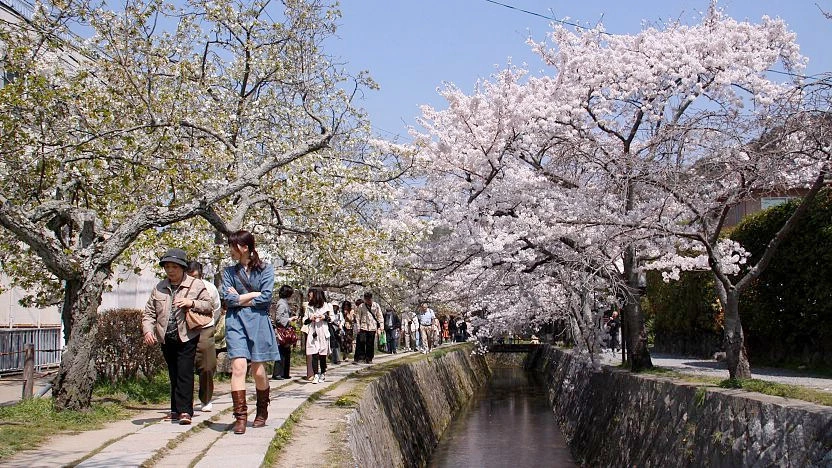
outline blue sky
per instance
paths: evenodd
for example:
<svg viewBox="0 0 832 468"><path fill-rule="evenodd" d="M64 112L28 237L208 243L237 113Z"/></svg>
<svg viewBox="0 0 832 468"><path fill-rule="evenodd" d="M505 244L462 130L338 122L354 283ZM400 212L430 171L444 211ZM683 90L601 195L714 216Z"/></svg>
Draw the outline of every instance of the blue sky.
<svg viewBox="0 0 832 468"><path fill-rule="evenodd" d="M406 128L414 124L421 104L443 107L436 90L445 82L451 82L465 90L471 90L478 78L485 78L510 61L516 65L527 63L531 72L541 72L545 67L524 42L528 37L543 40L550 29L550 20L503 7L483 0L341 0L342 17L336 39L327 44L328 52L344 60L349 71L368 70L381 87L381 91L369 91L358 105L367 109L377 134L388 139L400 134L407 141ZM708 0L582 0L578 1L514 0L498 0L503 3L548 16L588 25L602 21L608 32L626 34L640 31L644 22L679 19L692 24L709 5ZM807 74L832 71L832 20L824 19L819 8L832 12L832 0L723 0L718 3L731 17L758 22L763 15L783 18L797 35L802 53L810 59Z"/></svg>

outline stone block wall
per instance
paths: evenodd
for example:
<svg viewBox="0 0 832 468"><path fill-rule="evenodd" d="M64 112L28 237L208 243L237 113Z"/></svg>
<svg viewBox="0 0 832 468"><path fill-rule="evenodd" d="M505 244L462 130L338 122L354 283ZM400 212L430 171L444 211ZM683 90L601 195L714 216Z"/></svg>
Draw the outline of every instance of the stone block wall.
<svg viewBox="0 0 832 468"><path fill-rule="evenodd" d="M347 421L347 433L354 466L371 467L413 467L424 466L451 420L479 389L485 385L491 376L485 357L472 354L470 345L460 349L436 356L431 355L424 359L397 367L368 386L356 408Z"/></svg>
<svg viewBox="0 0 832 468"><path fill-rule="evenodd" d="M548 346L540 349L530 360L530 365L544 376L555 415L570 446L574 458L585 466L629 466L650 467L685 466L708 467L832 467L832 408L798 401L735 390L699 387L694 384L683 384L648 375L634 375L623 370L610 368L595 372L569 353Z"/></svg>

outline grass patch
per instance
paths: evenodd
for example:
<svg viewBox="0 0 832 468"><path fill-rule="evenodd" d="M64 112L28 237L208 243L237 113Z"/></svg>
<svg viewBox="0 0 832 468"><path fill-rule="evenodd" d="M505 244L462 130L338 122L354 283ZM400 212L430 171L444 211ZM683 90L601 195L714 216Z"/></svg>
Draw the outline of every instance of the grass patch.
<svg viewBox="0 0 832 468"><path fill-rule="evenodd" d="M89 411L55 411L52 398L36 398L0 408L0 461L8 458L20 451L36 448L44 444L49 438L62 433L82 432L101 428L105 423L126 418L134 413L127 406L139 406L169 402L170 388L167 374L163 372L151 379L134 379L116 382L97 382L93 391L93 402Z"/></svg>
<svg viewBox="0 0 832 468"><path fill-rule="evenodd" d="M736 388L768 395L800 400L826 406L832 406L832 393L806 387L772 382L756 379L727 379L720 382L719 386L723 388Z"/></svg>
<svg viewBox="0 0 832 468"><path fill-rule="evenodd" d="M722 379L713 377L709 377L700 375L683 373L665 368L655 366L649 369L645 369L637 373L643 375L651 375L668 378L685 382L699 384L703 384L706 386L718 386Z"/></svg>
<svg viewBox="0 0 832 468"><path fill-rule="evenodd" d="M117 419L122 419L131 413L116 403L93 403L89 411L55 411L52 400L48 398L38 398L20 402L14 405L0 407L0 461L5 459L20 451L34 448L45 442L48 438L60 433L83 431L95 429L102 427L104 423Z"/></svg>
<svg viewBox="0 0 832 468"><path fill-rule="evenodd" d="M333 406L345 408L349 408L356 407L358 402L358 396L354 394L350 393L342 396L338 398L333 402Z"/></svg>
<svg viewBox="0 0 832 468"><path fill-rule="evenodd" d="M170 401L170 383L166 372L162 372L150 379L133 379L115 382L100 382L96 384L93 395L98 398L115 398L143 404L158 404Z"/></svg>

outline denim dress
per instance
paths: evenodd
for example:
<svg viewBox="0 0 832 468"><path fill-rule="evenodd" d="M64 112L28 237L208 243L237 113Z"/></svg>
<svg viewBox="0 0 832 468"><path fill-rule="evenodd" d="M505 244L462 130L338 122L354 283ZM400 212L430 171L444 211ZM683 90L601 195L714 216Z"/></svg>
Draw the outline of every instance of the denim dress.
<svg viewBox="0 0 832 468"><path fill-rule="evenodd" d="M226 318L226 337L228 358L244 358L253 362L279 361L280 357L274 329L269 314L269 307L271 302L274 284L274 271L272 265L264 265L262 269L252 270L247 280L253 289L262 293L259 297L253 299L249 306L239 307L239 294L229 294L229 288L234 288L240 295L250 292L238 277L237 272L245 278L245 270L240 264L224 268L222 275L221 297L225 300L228 307Z"/></svg>

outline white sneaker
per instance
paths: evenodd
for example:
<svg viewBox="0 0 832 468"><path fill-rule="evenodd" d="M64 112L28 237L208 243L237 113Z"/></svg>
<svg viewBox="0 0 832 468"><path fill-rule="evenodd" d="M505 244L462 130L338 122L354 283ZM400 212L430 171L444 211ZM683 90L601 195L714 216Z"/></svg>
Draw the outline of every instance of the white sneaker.
<svg viewBox="0 0 832 468"><path fill-rule="evenodd" d="M200 411L203 412L208 412L212 411L212 402L208 402L208 403L202 405Z"/></svg>
<svg viewBox="0 0 832 468"><path fill-rule="evenodd" d="M326 378L325 373L321 373L320 376L320 377L319 381L322 382L326 381Z"/></svg>
<svg viewBox="0 0 832 468"><path fill-rule="evenodd" d="M317 384L321 381L320 380L319 374L315 374L315 375L312 381L313 384Z"/></svg>

